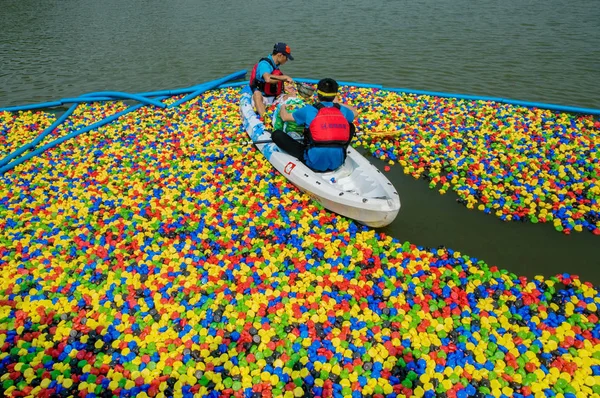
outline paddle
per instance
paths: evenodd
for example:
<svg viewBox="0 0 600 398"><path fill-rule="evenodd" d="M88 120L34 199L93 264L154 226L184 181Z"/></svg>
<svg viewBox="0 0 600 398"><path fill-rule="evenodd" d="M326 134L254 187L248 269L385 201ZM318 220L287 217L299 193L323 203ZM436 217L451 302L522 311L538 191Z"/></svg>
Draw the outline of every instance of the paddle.
<svg viewBox="0 0 600 398"><path fill-rule="evenodd" d="M306 84L299 82L294 81L293 83L295 84L300 92L305 91L306 95L310 97L314 91L315 89ZM272 75L271 78L273 80L285 82L287 82L287 80L279 77L275 75Z"/></svg>
<svg viewBox="0 0 600 398"><path fill-rule="evenodd" d="M365 132L356 135L358 136L365 135L377 136L382 137L392 136L396 136L401 134L401 131L395 130L397 131L372 131L368 133L363 133Z"/></svg>
<svg viewBox="0 0 600 398"><path fill-rule="evenodd" d="M287 81L286 79L277 77L276 75L272 75L270 78L273 80L285 82Z"/></svg>
<svg viewBox="0 0 600 398"><path fill-rule="evenodd" d="M255 142L251 141L247 141L240 143L243 145L258 144L262 144L273 143L274 141L270 139L267 139L263 140L259 140ZM374 133L377 133L373 135L387 136L384 134L377 134L380 133L385 133L391 135L389 136L396 135L397 135L401 132L397 131L393 131L395 132L376 132ZM355 137L359 137L367 135L367 136L375 132L373 132L370 134L366 132L360 132L356 134L355 133ZM301 142L303 142L299 140L295 141Z"/></svg>
<svg viewBox="0 0 600 398"><path fill-rule="evenodd" d="M243 143L245 144L257 144L255 145L261 144L274 143L274 141L270 139L265 139L267 140L259 140L255 142L251 141L247 141ZM302 142L298 140L297 140L295 141Z"/></svg>
<svg viewBox="0 0 600 398"><path fill-rule="evenodd" d="M259 140L255 142L251 141L233 142L228 144L220 145L211 145L210 148L218 149L243 146L265 144L274 143L273 139L266 139L262 140ZM355 135L355 137L359 137L367 135L370 135L374 132L360 132ZM399 130L394 132L389 132L389 136L400 134ZM297 140L299 143L303 141ZM387 131L383 133L388 133Z"/></svg>

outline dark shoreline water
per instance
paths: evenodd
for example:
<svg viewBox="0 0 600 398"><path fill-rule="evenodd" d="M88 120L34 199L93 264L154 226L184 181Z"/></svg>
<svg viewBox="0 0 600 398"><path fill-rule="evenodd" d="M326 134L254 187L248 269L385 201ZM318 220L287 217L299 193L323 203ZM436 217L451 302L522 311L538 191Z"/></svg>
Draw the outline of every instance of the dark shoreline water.
<svg viewBox="0 0 600 398"><path fill-rule="evenodd" d="M551 224L534 224L527 222L504 222L493 216L474 209L470 210L456 201L457 196L451 190L443 196L428 187L428 182L422 179L417 180L400 172L387 172L386 175L395 186L401 196L402 207L396 220L382 231L402 241L409 241L414 244L432 248L444 246L483 261L490 266L496 266L532 280L537 274L546 278L562 273L577 275L584 281L588 281L596 285L600 285L600 245L598 237L586 231L579 233L575 232L568 236L554 230ZM376 159L370 160L382 170L384 163Z"/></svg>
<svg viewBox="0 0 600 398"><path fill-rule="evenodd" d="M0 17L3 33L0 37L0 107L58 99L106 89L134 92L190 86L242 69L250 70L255 60L271 51L274 41L286 41L292 48L296 60L286 63L284 71L295 77L319 78L327 75L340 80L365 82L412 89L498 97L600 109L600 10L594 0L584 0L574 3L563 0L550 0L526 5L514 0L498 2L492 0L443 2L427 0L389 2L377 0L367 4L357 0L334 4L312 0L291 4L276 18L266 18L262 10L269 9L271 3L261 0L250 3L235 0L200 3L188 0L165 4L142 1L121 2L117 1L44 2L40 0L6 0Z"/></svg>

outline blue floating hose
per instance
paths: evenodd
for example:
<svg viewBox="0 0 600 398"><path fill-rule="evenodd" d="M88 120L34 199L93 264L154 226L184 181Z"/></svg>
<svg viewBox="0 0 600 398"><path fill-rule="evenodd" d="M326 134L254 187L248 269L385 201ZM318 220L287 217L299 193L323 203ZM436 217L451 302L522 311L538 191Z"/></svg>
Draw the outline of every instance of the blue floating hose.
<svg viewBox="0 0 600 398"><path fill-rule="evenodd" d="M63 137L57 139L29 153L1 168L0 169L0 174L3 174L18 165L32 158L41 154L47 150L81 134L92 130L107 124L126 114L138 109L144 106L144 104L137 104L102 120L84 128L71 133Z"/></svg>
<svg viewBox="0 0 600 398"><path fill-rule="evenodd" d="M218 86L218 88L240 87L248 85L249 82L247 81L242 81L244 82L225 83Z"/></svg>
<svg viewBox="0 0 600 398"><path fill-rule="evenodd" d="M148 97L152 97L161 95L176 96L174 95L188 94L203 88L210 85L210 89L214 88L227 87L231 84L241 84L239 83L226 83L227 81L241 79L246 75L247 71L245 70L240 70L222 78L186 88L172 90L154 91L150 92L138 93L138 95L142 95ZM214 84L218 84L215 87Z"/></svg>
<svg viewBox="0 0 600 398"><path fill-rule="evenodd" d="M344 85L367 88L377 88L393 92L421 95L428 95L442 97L472 100L492 101L497 102L520 106L530 107L567 112L594 115L600 115L600 109L584 108L567 106L544 103L523 101L504 98L478 96L474 95L459 94L419 90L413 90L405 88L389 88L377 85L366 84L350 82L341 82L340 80L339 85ZM312 79L298 78L294 81L313 84L318 83L318 80Z"/></svg>
<svg viewBox="0 0 600 398"><path fill-rule="evenodd" d="M600 115L600 110L596 109L576 107L567 106L550 104L533 102L522 101L507 99L502 99L502 102L509 104L528 107L533 107L558 111L565 112L577 113L593 115Z"/></svg>
<svg viewBox="0 0 600 398"><path fill-rule="evenodd" d="M120 92L97 92L85 94L79 98L66 98L59 101L46 102L37 104L32 104L0 108L0 112L5 111L11 112L36 109L58 107L67 103L82 102L109 101L118 98L134 99L147 104L149 103L153 105L165 108L165 104L159 105L147 97L172 96L197 92L196 96L200 94L206 90L218 87L232 80L236 80L245 77L247 70L240 70L222 78L186 88L171 90L165 90L139 93L137 94L131 94ZM91 99L89 97L99 97Z"/></svg>
<svg viewBox="0 0 600 398"><path fill-rule="evenodd" d="M411 94L426 95L471 100L491 101L532 108L538 108L552 110L593 115L600 115L600 110L596 109L574 107L544 103L523 101L504 98L469 95L417 90L413 90L402 88L385 88L389 91Z"/></svg>
<svg viewBox="0 0 600 398"><path fill-rule="evenodd" d="M527 107L535 107L539 108L559 111L595 115L600 115L600 110L598 109L575 107L534 102L522 101L503 98L458 94L419 90L413 90L405 88L389 88L378 85L367 84L352 82L344 82L340 81L339 85L351 85L356 87L371 88L377 88L388 91L405 93L409 94L428 95L461 99L491 101L498 102ZM195 97L203 92L202 89L211 83L220 82L216 87L222 88L231 87L238 87L248 84L248 81L232 83L227 83L228 80L240 79L245 76L246 71L242 70L221 79L182 89L147 92L136 94L147 101L151 101L146 97L167 96L171 96L192 93L185 98L178 101L177 105L173 104L169 107L174 107ZM112 100L112 97L99 97L92 100L71 98L58 101L3 108L0 108L0 111L7 111L11 112L25 110L44 108L49 108L64 105L64 103ZM296 78L295 81L299 82L315 84L319 81L315 79ZM97 96L102 93L93 93L85 95L85 99L90 96Z"/></svg>
<svg viewBox="0 0 600 398"><path fill-rule="evenodd" d="M185 102L190 100L210 89L215 88L224 83L228 81L238 79L246 75L246 70L242 70L237 72L219 79L209 82L193 87L194 90L189 94L168 106L168 108L173 108L178 106Z"/></svg>
<svg viewBox="0 0 600 398"><path fill-rule="evenodd" d="M46 102L42 103L8 107L4 108L0 108L0 112L4 111L11 112L23 111L28 110L48 108L52 108L61 106L65 104L74 103L94 102L99 101L112 101L116 98L110 96L96 97L86 97L82 96L77 98L64 98L58 101Z"/></svg>
<svg viewBox="0 0 600 398"><path fill-rule="evenodd" d="M28 150L34 147L46 137L50 133L57 127L65 121L74 111L77 108L78 104L74 104L64 113L52 125L47 128L41 133L32 141L22 146L8 155L4 158L0 160L0 166L3 166L10 162L13 159L19 156Z"/></svg>
<svg viewBox="0 0 600 398"><path fill-rule="evenodd" d="M59 101L64 104L73 103L87 103L105 101L114 101L114 98L112 97L107 96L103 97L85 97L81 96L83 97L69 98L64 98Z"/></svg>
<svg viewBox="0 0 600 398"><path fill-rule="evenodd" d="M63 105L60 101L54 101L52 102L47 102L36 104L32 104L19 106L15 106L3 108L0 108L0 112L5 111L10 112L14 112L18 111L36 109L57 107Z"/></svg>
<svg viewBox="0 0 600 398"><path fill-rule="evenodd" d="M338 80L338 85L341 86L351 86L359 88L370 88L383 89L383 85L371 84L353 82L339 81ZM297 78L293 80L301 83L316 84L320 81L315 79Z"/></svg>
<svg viewBox="0 0 600 398"><path fill-rule="evenodd" d="M146 95L117 92L103 92L89 93L84 95L79 98L71 98L63 99L64 103L73 102L92 102L102 100L109 100L114 96L122 98L134 99L143 103L138 104L82 129L71 133L39 148L16 160L6 165L3 165L22 153L26 150L32 148L44 138L39 136L29 144L27 144L15 151L20 153L12 153L0 162L0 175L20 164L42 153L46 150L62 143L76 136L102 126L109 123L123 115L138 109L146 104L154 105L165 109L165 104L159 101L168 97L165 93L175 93L180 91L187 92L192 91L194 97L204 92L217 87L231 80L242 78L246 73L245 69L221 78L185 89L166 91L151 93L145 93ZM51 131L63 122L74 110L77 105L73 105L68 111L47 130ZM158 93L163 93L163 95L153 100L146 97ZM61 101L56 103L62 105ZM39 104L44 105L49 103Z"/></svg>
<svg viewBox="0 0 600 398"><path fill-rule="evenodd" d="M153 105L160 108L166 108L166 105L163 103L140 95L114 91L106 91L102 92L97 92L85 94L80 97L84 98L105 97L111 97L115 99L130 99L135 100L147 105Z"/></svg>

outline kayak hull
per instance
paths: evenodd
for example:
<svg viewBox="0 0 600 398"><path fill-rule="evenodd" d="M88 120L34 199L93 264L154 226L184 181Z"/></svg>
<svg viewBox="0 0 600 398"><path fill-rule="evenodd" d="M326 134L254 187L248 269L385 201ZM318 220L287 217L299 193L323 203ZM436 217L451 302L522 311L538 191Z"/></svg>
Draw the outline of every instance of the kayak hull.
<svg viewBox="0 0 600 398"><path fill-rule="evenodd" d="M352 147L348 147L346 163L333 172L318 173L310 169L299 160L283 151L274 142L264 142L271 140L271 132L267 130L253 109L249 87L243 87L240 103L240 110L244 128L258 149L275 168L293 184L327 209L365 225L376 228L388 225L395 219L401 207L399 195L389 180L373 165Z"/></svg>

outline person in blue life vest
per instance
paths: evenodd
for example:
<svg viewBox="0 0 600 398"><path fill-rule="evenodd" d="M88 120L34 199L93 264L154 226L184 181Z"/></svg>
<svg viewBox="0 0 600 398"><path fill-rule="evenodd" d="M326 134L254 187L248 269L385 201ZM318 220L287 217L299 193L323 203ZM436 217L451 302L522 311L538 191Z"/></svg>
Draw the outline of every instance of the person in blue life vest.
<svg viewBox="0 0 600 398"><path fill-rule="evenodd" d="M293 83L293 79L290 76L283 74L279 68L289 60L293 60L290 47L286 44L282 42L278 42L274 46L272 54L267 57L261 59L254 67L251 73L249 84L253 92L252 101L258 113L262 119L265 112L267 104L271 104L278 95L282 94L284 82Z"/></svg>
<svg viewBox="0 0 600 398"><path fill-rule="evenodd" d="M281 130L277 130L272 133L273 142L284 151L297 158L314 171L323 172L335 170L345 162L347 148L355 133L355 128L353 121L357 114L357 110L353 107L340 104L337 98L338 84L334 79L326 78L319 81L317 87L317 94L318 102L314 105L307 105L290 113L283 104L280 111L281 119L286 122L294 122L305 127L304 142L299 142Z"/></svg>

